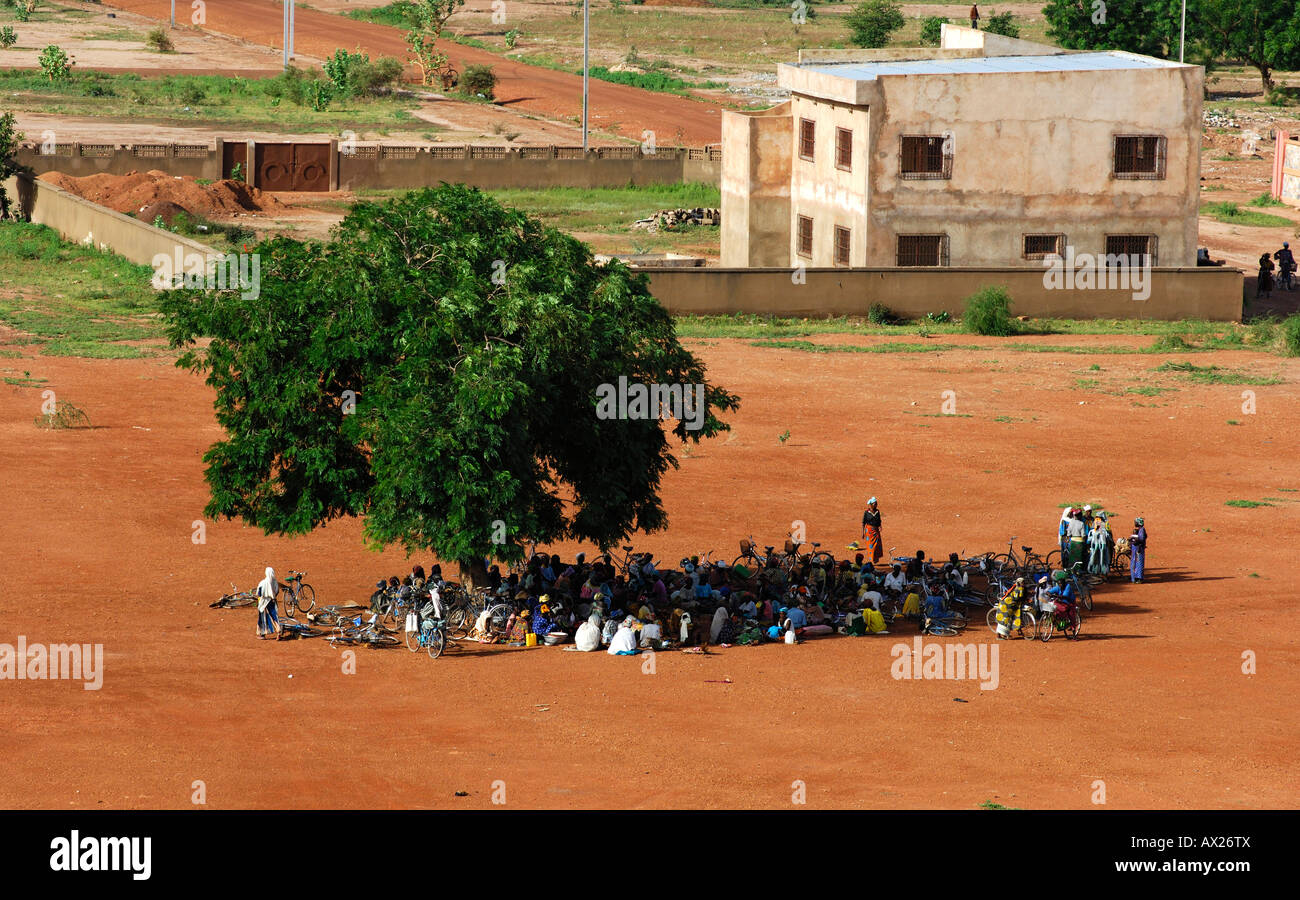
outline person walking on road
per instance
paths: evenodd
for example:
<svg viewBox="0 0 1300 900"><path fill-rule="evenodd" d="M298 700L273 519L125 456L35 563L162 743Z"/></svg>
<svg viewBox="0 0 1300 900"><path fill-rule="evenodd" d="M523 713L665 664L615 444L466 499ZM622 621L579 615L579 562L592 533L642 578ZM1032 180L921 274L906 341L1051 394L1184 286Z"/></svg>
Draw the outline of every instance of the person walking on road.
<svg viewBox="0 0 1300 900"><path fill-rule="evenodd" d="M881 514L878 509L877 498L872 496L868 501L867 507L863 514L862 525L862 538L866 544L865 549L871 553L871 560L873 564L878 563L883 557L881 527Z"/></svg>

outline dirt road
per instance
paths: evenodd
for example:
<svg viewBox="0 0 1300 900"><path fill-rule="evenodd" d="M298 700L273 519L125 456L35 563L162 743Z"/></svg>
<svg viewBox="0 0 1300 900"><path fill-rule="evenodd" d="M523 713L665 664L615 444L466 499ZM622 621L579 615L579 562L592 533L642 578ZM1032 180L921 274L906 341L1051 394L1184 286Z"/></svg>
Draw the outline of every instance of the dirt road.
<svg viewBox="0 0 1300 900"><path fill-rule="evenodd" d="M1300 806L1290 751L1296 745L1300 644L1284 613L1294 594L1294 535L1300 532L1300 361L1242 352L1198 353L1192 360L1286 379L1258 392L1258 413L1241 414L1241 385L1203 385L1152 372L1163 356L1011 352L1004 342L962 336L945 340L980 348L911 355L818 354L750 347L745 341L692 342L716 379L744 399L732 433L693 452L663 485L672 530L634 542L672 562L688 551L734 555L741 535L777 542L796 519L837 553L858 534L862 500L880 495L886 547L939 554L1053 543L1060 502L1104 502L1122 531L1140 513L1150 529L1149 584L1104 587L1078 641L1000 643L1000 684L983 691L972 681L899 681L890 676L895 644L912 645L914 625L880 636L717 650L707 657L663 652L649 675L642 660L561 651L456 649L436 661L401 650L358 652L351 675L339 653L319 641L269 644L255 640L253 613L206 608L233 581L250 588L266 565L304 569L322 600L362 600L376 577L410 570L402 552L365 552L357 522L341 522L303 539L274 539L234 522L210 522L195 542L206 494L200 455L219 436L206 386L165 359L106 361L31 356L0 360L5 372L49 379L37 387L0 386L0 541L7 559L1 642L102 642L107 665L101 691L66 682L0 682L1 806L74 809L190 807L194 781L204 782L209 807L489 807L497 780L512 807L790 807L794 781L805 783L809 807L1092 807L1101 780L1109 808ZM94 430L50 432L33 428L45 388L89 412ZM1031 343L1147 345L1150 338L1032 338ZM956 391L957 415L939 415L946 390ZM1235 498L1270 502L1256 509L1225 506ZM961 640L988 643L988 630L971 628ZM1255 656L1257 674L1242 674L1245 653ZM1158 396L1126 390L1165 385Z"/></svg>
<svg viewBox="0 0 1300 900"><path fill-rule="evenodd" d="M641 141L643 131L653 131L658 145L699 145L720 141L720 107L714 104L591 79L590 84L591 130L607 130ZM445 41L439 45L460 71L472 64L492 64L498 79L496 90L498 103L561 119L581 117L581 76L515 62L484 50ZM357 21L308 9L295 10L295 52L326 59L338 48L352 49L359 47L373 57L388 54L404 61L408 58L401 29ZM271 47L282 47L281 7L266 0L226 0L208 5L206 29ZM107 0L105 5L164 20L171 10L167 0Z"/></svg>

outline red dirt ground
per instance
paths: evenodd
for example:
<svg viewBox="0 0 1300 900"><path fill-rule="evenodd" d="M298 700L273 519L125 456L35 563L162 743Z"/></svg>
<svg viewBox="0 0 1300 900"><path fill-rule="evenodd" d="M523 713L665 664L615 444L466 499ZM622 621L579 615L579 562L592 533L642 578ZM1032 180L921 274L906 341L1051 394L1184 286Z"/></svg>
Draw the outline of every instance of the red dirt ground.
<svg viewBox="0 0 1300 900"><path fill-rule="evenodd" d="M1193 384L1150 372L1164 357L1015 352L995 340L959 337L982 348L918 355L815 354L752 347L743 341L693 341L715 379L744 398L731 433L691 453L663 486L671 532L634 541L667 560L712 548L730 557L744 534L775 542L799 518L814 538L837 550L857 536L862 500L880 495L886 547L940 553L1053 543L1060 502L1090 500L1117 511L1120 532L1139 513L1150 524L1150 583L1104 587L1081 640L1000 644L1000 687L982 693L973 682L893 681L891 646L914 639L911 625L892 635L657 656L657 674L642 674L640 661L551 649L455 649L436 661L403 650L358 652L356 675L342 674L339 654L322 642L259 643L253 613L206 608L232 581L251 588L265 564L306 570L323 602L359 601L377 576L407 570L403 553L363 551L357 521L339 523L302 539L273 539L233 522L207 523L206 544L191 541L206 498L200 455L219 436L207 387L164 357L123 362L27 356L0 361L8 376L26 370L49 382L30 389L0 384L0 541L7 559L3 640L103 642L107 673L98 693L64 681L2 683L0 808L189 807L193 781L204 781L210 807L489 807L497 779L514 807L786 807L800 779L810 807L973 807L989 799L1014 807L1089 807L1096 779L1103 779L1109 807L1295 808L1297 639L1283 612L1293 599L1300 479L1300 361L1238 351L1171 356L1286 378L1258 392L1258 414L1241 414L1241 386ZM45 387L88 412L94 429L50 432L33 428ZM1147 344L1150 338L1034 338L1051 344ZM1122 394L1128 385L1177 387L1157 398ZM944 390L956 391L958 417L938 417ZM1272 506L1239 510L1225 500L1279 498ZM1258 654L1258 675L1241 674L1245 650ZM965 640L990 642L988 630L971 627ZM1100 381L1096 390L1078 390L1079 375Z"/></svg>
<svg viewBox="0 0 1300 900"><path fill-rule="evenodd" d="M714 104L592 79L589 83L592 128L614 129L623 136L641 140L644 129L656 132L660 145L679 140L687 144L713 143L720 140L720 108ZM438 45L460 71L472 64L492 64L498 79L495 91L497 102L556 118L581 116L581 76L517 62L480 49L446 41ZM408 55L400 28L351 20L341 16L300 8L295 11L295 52L322 59L331 57L337 48L360 48L374 57L386 55L405 61ZM237 37L266 46L281 46L283 29L280 6L256 0L226 0L208 5L206 30ZM159 19L167 19L170 7L167 0L109 0L108 6Z"/></svg>
<svg viewBox="0 0 1300 900"><path fill-rule="evenodd" d="M43 173L39 178L95 203L123 213L137 213L159 203L173 204L192 214L221 217L279 209L284 206L274 195L255 188L249 189L244 183L227 179L200 185L193 176L176 176L157 170L116 175L103 173L76 177L57 172Z"/></svg>

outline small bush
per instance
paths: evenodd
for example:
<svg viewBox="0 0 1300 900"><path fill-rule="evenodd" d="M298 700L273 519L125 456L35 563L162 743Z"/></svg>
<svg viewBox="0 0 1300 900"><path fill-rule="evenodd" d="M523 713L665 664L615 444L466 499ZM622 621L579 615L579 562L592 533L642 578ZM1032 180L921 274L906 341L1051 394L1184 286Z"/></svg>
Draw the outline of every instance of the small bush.
<svg viewBox="0 0 1300 900"><path fill-rule="evenodd" d="M148 47L159 53L170 53L174 51L174 45L170 37L165 29L161 27L157 27L148 32L145 42Z"/></svg>
<svg viewBox="0 0 1300 900"><path fill-rule="evenodd" d="M1247 205L1254 207L1278 207L1286 205L1281 200L1274 198L1270 192L1265 192L1249 201Z"/></svg>
<svg viewBox="0 0 1300 900"><path fill-rule="evenodd" d="M4 26L0 31L0 47L7 50L13 46L16 42L16 34L11 26Z"/></svg>
<svg viewBox="0 0 1300 900"><path fill-rule="evenodd" d="M1019 26L1014 23L1014 15L1010 12L998 13L992 12L983 29L989 33L1015 38L1019 37L1020 31Z"/></svg>
<svg viewBox="0 0 1300 900"><path fill-rule="evenodd" d="M880 48L887 45L892 33L902 28L905 24L900 5L890 0L867 0L853 8L843 20L850 30L850 41L856 46L864 48Z"/></svg>
<svg viewBox="0 0 1300 900"><path fill-rule="evenodd" d="M1281 328L1283 348L1283 353L1288 356L1300 356L1300 313L1290 316L1281 323Z"/></svg>
<svg viewBox="0 0 1300 900"><path fill-rule="evenodd" d="M920 33L920 42L922 46L938 46L940 42L942 25L950 23L948 19L938 16L929 16L924 19Z"/></svg>
<svg viewBox="0 0 1300 900"><path fill-rule="evenodd" d="M465 93L482 97L489 100L494 99L494 90L497 79L492 67L488 65L469 65L465 70L460 80L460 86Z"/></svg>
<svg viewBox="0 0 1300 900"><path fill-rule="evenodd" d="M1008 336L1018 332L1018 325L1011 316L1010 311L1012 300L1006 289L999 286L990 286L983 288L967 298L963 318L966 329L975 334L990 336Z"/></svg>
<svg viewBox="0 0 1300 900"><path fill-rule="evenodd" d="M878 325L885 325L897 323L897 317L889 307L879 302L874 302L869 308L867 314L867 318L870 323Z"/></svg>
<svg viewBox="0 0 1300 900"><path fill-rule="evenodd" d="M38 58L38 64L43 75L51 82L69 77L73 63L68 54L57 45L51 44L44 47Z"/></svg>

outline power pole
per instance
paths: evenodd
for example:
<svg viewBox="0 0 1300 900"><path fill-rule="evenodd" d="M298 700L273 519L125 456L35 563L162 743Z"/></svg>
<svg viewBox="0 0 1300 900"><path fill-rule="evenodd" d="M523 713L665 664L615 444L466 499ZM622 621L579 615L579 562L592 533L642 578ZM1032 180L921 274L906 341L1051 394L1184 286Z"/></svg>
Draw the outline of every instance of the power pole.
<svg viewBox="0 0 1300 900"><path fill-rule="evenodd" d="M176 25L175 10L175 0L171 0L170 9L170 26L174 29Z"/></svg>
<svg viewBox="0 0 1300 900"><path fill-rule="evenodd" d="M589 0L584 0L583 47L583 99L582 122L583 149L585 154L588 148L589 110L588 72L589 66Z"/></svg>
<svg viewBox="0 0 1300 900"><path fill-rule="evenodd" d="M289 12L291 0L282 0L282 15L283 37L282 41L283 53L283 67L287 70L289 63Z"/></svg>
<svg viewBox="0 0 1300 900"><path fill-rule="evenodd" d="M1186 20L1186 0L1183 0L1182 5L1180 33L1180 63L1184 63L1185 28Z"/></svg>

